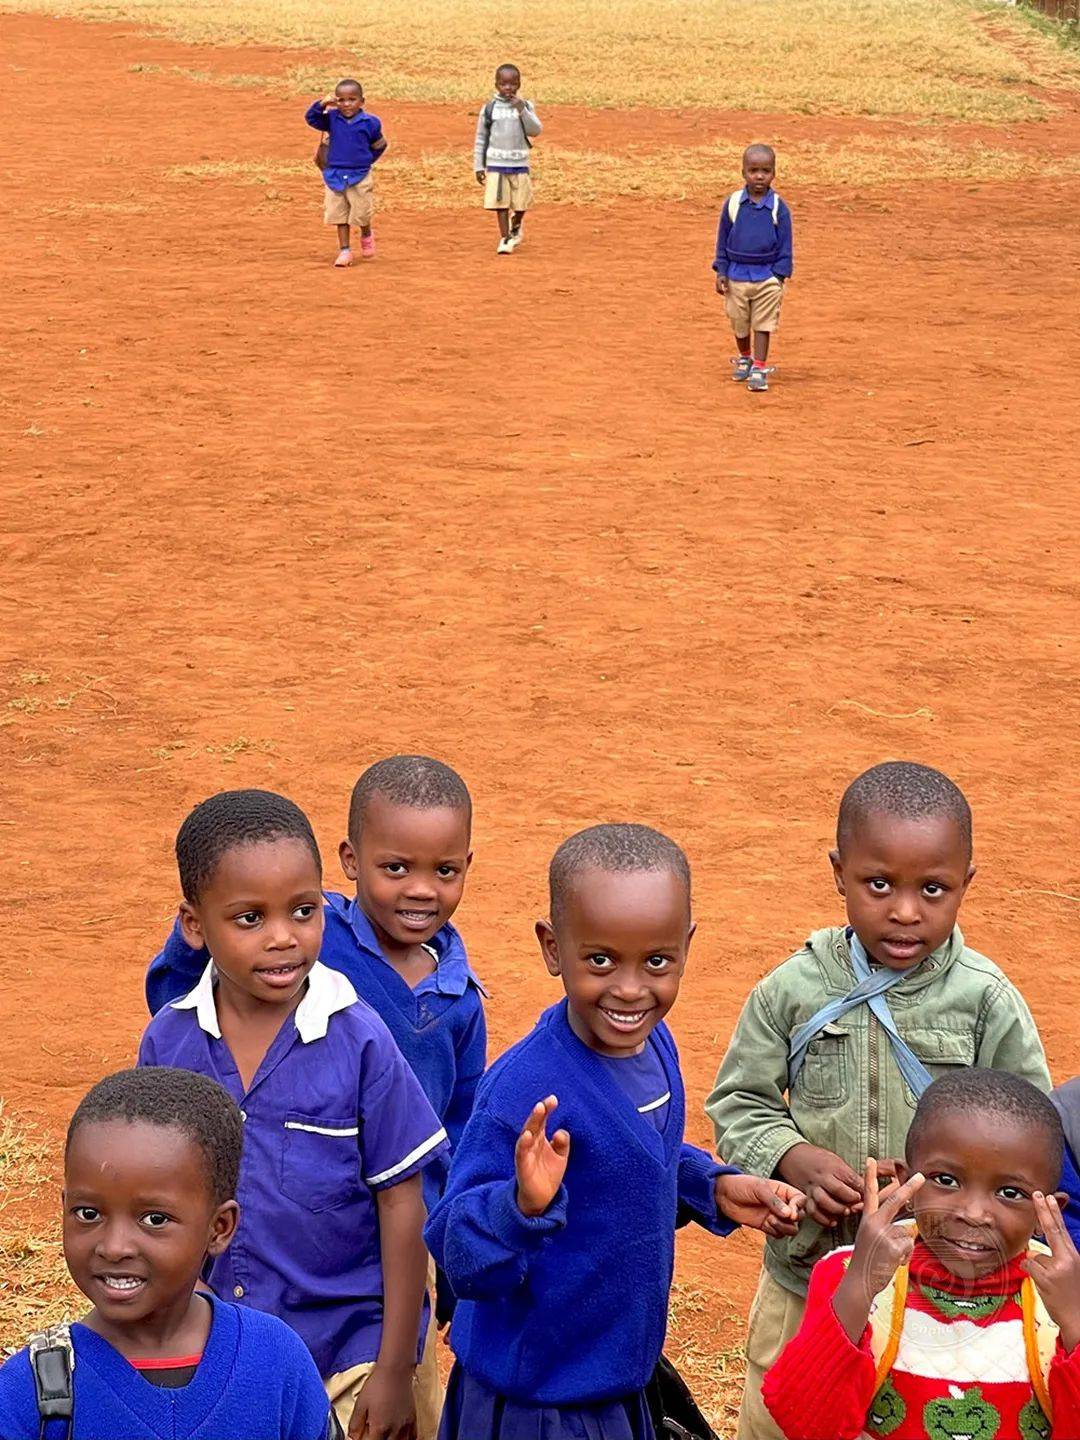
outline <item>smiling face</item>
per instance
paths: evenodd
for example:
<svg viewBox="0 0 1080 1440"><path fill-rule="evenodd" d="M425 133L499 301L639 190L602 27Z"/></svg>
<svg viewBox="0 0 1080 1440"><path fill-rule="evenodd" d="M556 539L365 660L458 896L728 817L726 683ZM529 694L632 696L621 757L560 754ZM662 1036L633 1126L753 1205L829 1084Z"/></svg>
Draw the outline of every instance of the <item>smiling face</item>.
<svg viewBox="0 0 1080 1440"><path fill-rule="evenodd" d="M235 846L225 852L195 902L184 901L180 908L181 927L186 941L195 948L208 947L218 973L220 992L233 1003L248 1007L252 1001L287 1007L295 1001L320 950L323 928L321 871L309 846L292 837Z"/></svg>
<svg viewBox="0 0 1080 1440"><path fill-rule="evenodd" d="M208 1177L206 1158L198 1145L179 1127L136 1121L85 1122L72 1134L65 1165L63 1232L64 1255L73 1279L95 1308L86 1322L123 1353L130 1353L134 1337L181 1326L206 1255L221 1255L234 1233L238 1213L236 1201L215 1202Z"/></svg>
<svg viewBox="0 0 1080 1440"><path fill-rule="evenodd" d="M556 924L538 921L537 934L548 970L561 978L569 1001L568 1017L572 1030L585 1045L601 1054L620 1057L640 1053L650 1032L669 1011L677 996L693 932L686 884L671 871L609 871L593 869L581 872L567 887Z"/></svg>
<svg viewBox="0 0 1080 1440"><path fill-rule="evenodd" d="M875 811L862 817L841 850L829 854L838 890L845 900L848 920L872 959L892 970L912 969L948 939L967 888L975 872L970 862L970 849L956 821L946 815L909 819Z"/></svg>
<svg viewBox="0 0 1080 1440"><path fill-rule="evenodd" d="M373 795L364 813L359 837L341 842L340 857L345 874L355 883L358 904L372 924L384 950L400 950L426 943L451 918L460 903L470 862L470 817L466 809L446 807L423 808L393 803L381 794Z"/></svg>
<svg viewBox="0 0 1080 1440"><path fill-rule="evenodd" d="M362 89L358 84L338 84L334 91L339 111L346 119L351 118L358 113L363 107L364 98Z"/></svg>
<svg viewBox="0 0 1080 1440"><path fill-rule="evenodd" d="M1026 1125L1008 1116L969 1109L944 1109L916 1139L907 1158L908 1169L921 1171L927 1179L912 1201L920 1236L943 1266L962 1279L976 1279L1001 1267L1023 1251L1037 1226L1033 1192L1053 1193L1059 1178L1048 1134L1039 1126Z"/></svg>

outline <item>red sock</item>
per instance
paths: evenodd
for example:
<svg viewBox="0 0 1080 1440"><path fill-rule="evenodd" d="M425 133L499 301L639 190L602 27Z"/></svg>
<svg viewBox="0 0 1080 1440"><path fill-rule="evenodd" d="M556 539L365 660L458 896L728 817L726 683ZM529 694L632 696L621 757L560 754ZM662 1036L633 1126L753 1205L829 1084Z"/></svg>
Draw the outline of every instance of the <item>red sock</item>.
<svg viewBox="0 0 1080 1440"><path fill-rule="evenodd" d="M767 361L755 358L753 361L754 368L763 369L767 368Z"/></svg>

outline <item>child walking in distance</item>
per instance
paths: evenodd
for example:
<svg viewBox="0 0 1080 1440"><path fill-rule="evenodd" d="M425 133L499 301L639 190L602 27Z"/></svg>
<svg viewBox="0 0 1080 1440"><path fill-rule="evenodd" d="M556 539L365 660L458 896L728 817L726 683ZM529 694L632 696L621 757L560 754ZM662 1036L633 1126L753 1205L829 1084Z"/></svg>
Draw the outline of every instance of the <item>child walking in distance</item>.
<svg viewBox="0 0 1080 1440"><path fill-rule="evenodd" d="M803 948L756 984L741 1014L707 1106L721 1154L750 1172L778 1176L807 1194L807 1218L796 1237L770 1239L749 1321L747 1375L738 1430L739 1440L775 1440L779 1433L761 1402L761 1378L799 1326L811 1268L829 1249L852 1242L865 1196L862 1168L867 1154L881 1158L882 1173L890 1174L902 1149L918 1096L934 1076L971 1064L1015 1072L1046 1092L1051 1086L1039 1037L1026 1003L995 964L967 947L955 921L974 872L970 807L955 783L934 769L907 762L891 762L871 768L852 782L841 799L832 869L847 911L847 925L816 931Z"/></svg>
<svg viewBox="0 0 1080 1440"><path fill-rule="evenodd" d="M854 1440L865 1435L913 1440L1074 1440L1080 1432L1080 1257L1064 1225L1058 1197L1051 1193L1062 1163L1061 1123L1047 1097L1026 1081L1002 1072L971 1068L935 1080L919 1102L906 1142L907 1162L887 1187L878 1191L878 1167L872 1158L865 1165L863 1219L854 1245L833 1252L814 1266L803 1324L765 1379L765 1402L788 1440ZM914 1222L900 1219L910 1205ZM1047 1244L1031 1240L1038 1231Z"/></svg>
<svg viewBox="0 0 1080 1440"><path fill-rule="evenodd" d="M182 825L175 844L182 889L181 924L192 948L207 947L212 959L192 992L158 1012L143 1035L139 1063L177 1065L216 1078L239 1104L244 1119L245 1149L239 1194L244 1219L236 1243L214 1263L208 1278L216 1293L284 1318L308 1344L340 1421L352 1440L374 1435L394 1440L433 1435L438 1417L427 1413L413 1378L427 1327L421 1170L447 1150L445 1131L381 1019L363 1002L345 976L317 962L323 929L321 859L304 813L280 795L248 790L221 793L198 805Z"/></svg>
<svg viewBox="0 0 1080 1440"><path fill-rule="evenodd" d="M451 1147L456 1147L473 1106L477 1086L486 1066L486 1030L481 986L470 965L462 937L450 921L461 901L471 860L471 797L463 779L449 766L427 756L397 755L377 761L364 772L352 790L346 838L340 846L341 864L356 890L352 899L330 891L323 895L325 924L320 960L345 976L385 1022L447 1132ZM190 991L209 962L207 951L189 947L178 921L162 953L151 963L146 992L151 1012ZM429 1334L417 1382L427 1393L426 1410L437 1410L442 1405L434 1334ZM429 1211L442 1193L447 1173L446 1157L439 1157L423 1171L424 1198ZM453 1301L447 1285L438 1285L438 1315L448 1319Z"/></svg>
<svg viewBox="0 0 1080 1440"><path fill-rule="evenodd" d="M172 1069L124 1071L100 1081L79 1104L69 1126L64 1161L63 1248L69 1273L92 1307L81 1321L41 1334L0 1368L0 1434L7 1440L217 1440L242 1435L247 1440L324 1440L337 1432L317 1370L301 1340L279 1319L224 1302L196 1288L205 1260L217 1264L235 1234L242 1135L241 1114L220 1086L201 1076Z"/></svg>
<svg viewBox="0 0 1080 1440"><path fill-rule="evenodd" d="M767 145L752 145L744 153L742 171L745 186L730 196L721 212L714 263L717 293L723 294L740 355L733 362L733 380L746 381L751 391L767 391L770 368L767 364L772 333L778 329L784 286L793 271L792 225L789 207L772 189L776 169L775 152Z"/></svg>
<svg viewBox="0 0 1080 1440"><path fill-rule="evenodd" d="M372 167L385 152L387 145L379 119L363 110L363 88L355 79L344 79L338 83L333 92L314 102L304 116L310 126L329 135L325 155L320 144L319 161L322 165L325 188L324 221L337 228L340 249L334 265L344 268L354 264L350 241L350 226L360 229L360 255L369 259L375 256L375 239L372 231L373 201Z"/></svg>
<svg viewBox="0 0 1080 1440"><path fill-rule="evenodd" d="M561 845L550 866L551 916L536 929L547 970L561 979L567 997L542 1015L533 1032L496 1061L481 1085L473 1115L452 1161L449 1188L429 1219L426 1238L459 1297L450 1336L456 1358L440 1432L441 1440L571 1440L650 1440L654 1433L644 1393L662 1352L677 1225L692 1219L719 1236L743 1222L776 1234L794 1234L803 1197L789 1184L744 1176L683 1141L684 1094L677 1053L664 1019L676 999L692 934L689 866L679 846L644 825L603 825L577 834Z"/></svg>
<svg viewBox="0 0 1080 1440"><path fill-rule="evenodd" d="M485 208L496 212L500 236L497 254L511 254L521 244L523 220L533 198L528 157L532 139L541 133L542 126L531 102L520 98L521 74L514 64L499 66L495 76L495 97L487 102L478 116L474 154L474 165L477 181L485 187Z"/></svg>

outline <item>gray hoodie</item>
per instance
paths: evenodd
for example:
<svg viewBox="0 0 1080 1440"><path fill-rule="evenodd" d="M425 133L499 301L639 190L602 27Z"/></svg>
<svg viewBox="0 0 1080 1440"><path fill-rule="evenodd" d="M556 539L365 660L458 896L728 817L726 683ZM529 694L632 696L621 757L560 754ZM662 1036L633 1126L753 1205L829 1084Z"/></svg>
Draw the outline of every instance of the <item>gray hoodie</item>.
<svg viewBox="0 0 1080 1440"><path fill-rule="evenodd" d="M488 170L517 172L529 170L529 149L525 137L533 137L541 134L542 126L529 100L524 102L525 108L519 113L512 104L497 96L481 109L478 118L474 151L474 170L478 172ZM489 134L486 113L489 107L492 119Z"/></svg>

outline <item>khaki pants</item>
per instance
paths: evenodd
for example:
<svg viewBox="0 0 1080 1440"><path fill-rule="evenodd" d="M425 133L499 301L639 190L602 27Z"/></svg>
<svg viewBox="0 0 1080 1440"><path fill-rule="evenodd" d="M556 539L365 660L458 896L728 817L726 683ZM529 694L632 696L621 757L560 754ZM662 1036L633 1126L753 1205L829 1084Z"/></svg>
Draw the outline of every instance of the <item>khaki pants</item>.
<svg viewBox="0 0 1080 1440"><path fill-rule="evenodd" d="M431 1295L431 1315L422 1358L416 1369L413 1383L417 1417L417 1440L436 1440L443 1406L443 1393L438 1370L438 1332L435 1319L434 1296L434 1262L429 1260L429 1284ZM325 1382L326 1391L346 1437L353 1408L360 1390L374 1367L372 1363L365 1363L330 1377Z"/></svg>
<svg viewBox="0 0 1080 1440"><path fill-rule="evenodd" d="M772 1419L761 1398L761 1386L766 1371L775 1363L784 1347L798 1330L805 1310L805 1299L787 1290L771 1277L763 1265L757 1290L750 1311L746 1346L747 1372L737 1431L737 1440L784 1440L783 1434Z"/></svg>

